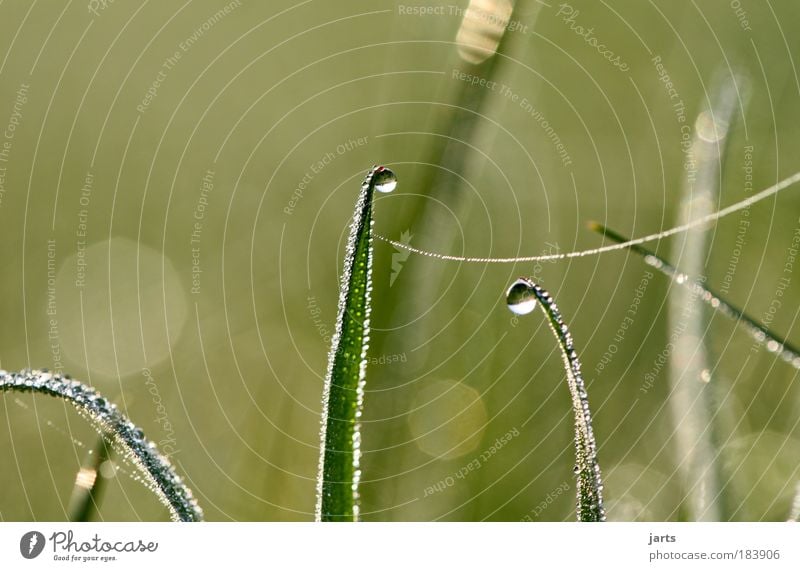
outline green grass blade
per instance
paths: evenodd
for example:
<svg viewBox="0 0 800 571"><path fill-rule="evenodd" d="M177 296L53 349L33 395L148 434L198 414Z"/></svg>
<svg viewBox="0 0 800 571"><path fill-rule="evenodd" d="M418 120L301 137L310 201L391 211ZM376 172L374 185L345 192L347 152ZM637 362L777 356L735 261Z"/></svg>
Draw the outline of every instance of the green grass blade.
<svg viewBox="0 0 800 571"><path fill-rule="evenodd" d="M800 350L783 337L776 334L761 324L742 310L729 303L712 289L708 288L695 278L690 277L650 250L638 244L633 244L628 246L630 250L642 256L646 264L662 273L678 284L693 291L696 295L716 311L735 321L742 328L755 340L766 348L769 352L779 354L781 359L796 369L800 369ZM589 222L589 228L618 243L626 243L629 239L596 222Z"/></svg>
<svg viewBox="0 0 800 571"><path fill-rule="evenodd" d="M202 510L194 499L191 491L177 474L168 459L160 454L152 441L146 439L143 432L93 388L60 375L38 370L25 370L18 373L0 372L0 392L31 392L61 398L74 406L81 415L91 420L95 428L101 433L107 433L113 440L142 471L149 481L150 487L169 509L173 520L180 521L200 521L203 517Z"/></svg>
<svg viewBox="0 0 800 571"><path fill-rule="evenodd" d="M507 293L507 302L510 309L516 314L527 314L534 310L538 303L543 309L560 349L572 402L575 421L575 439L576 461L574 472L576 477L577 501L577 517L579 521L604 521L606 516L602 496L603 487L600 468L597 459L597 447L592 426L588 396L582 375L580 361L571 335L552 296L545 290L527 278L521 278L512 284Z"/></svg>
<svg viewBox="0 0 800 571"><path fill-rule="evenodd" d="M110 458L110 444L106 440L105 436L100 435L94 449L91 449L77 475L70 500L68 510L70 522L87 522L91 520L93 514L97 511L100 495L104 486L105 479L101 473L101 465Z"/></svg>
<svg viewBox="0 0 800 571"><path fill-rule="evenodd" d="M363 405L367 353L369 337L370 298L372 286L372 209L375 190L386 192L392 191L397 181L392 171L378 165L370 170L361 187L351 225L346 248L335 330L331 344L323 395L320 440L320 459L317 480L317 501L315 515L317 521L357 521L359 513L360 445L360 430L359 421Z"/></svg>

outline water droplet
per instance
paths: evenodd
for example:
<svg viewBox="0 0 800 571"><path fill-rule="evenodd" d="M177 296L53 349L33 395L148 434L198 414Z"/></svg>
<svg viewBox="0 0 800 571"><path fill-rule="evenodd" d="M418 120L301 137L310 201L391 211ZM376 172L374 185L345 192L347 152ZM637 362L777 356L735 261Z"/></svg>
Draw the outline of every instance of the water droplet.
<svg viewBox="0 0 800 571"><path fill-rule="evenodd" d="M711 378L711 372L707 369L703 369L700 374L700 378L703 382L707 383L710 382Z"/></svg>
<svg viewBox="0 0 800 571"><path fill-rule="evenodd" d="M374 187L377 191L384 193L392 192L397 187L397 178L393 171L385 167L378 167L373 177Z"/></svg>
<svg viewBox="0 0 800 571"><path fill-rule="evenodd" d="M509 309L514 313L518 315L523 315L531 313L535 308L537 303L535 295L533 293L533 283L526 279L520 278L511 285L507 292L507 304Z"/></svg>

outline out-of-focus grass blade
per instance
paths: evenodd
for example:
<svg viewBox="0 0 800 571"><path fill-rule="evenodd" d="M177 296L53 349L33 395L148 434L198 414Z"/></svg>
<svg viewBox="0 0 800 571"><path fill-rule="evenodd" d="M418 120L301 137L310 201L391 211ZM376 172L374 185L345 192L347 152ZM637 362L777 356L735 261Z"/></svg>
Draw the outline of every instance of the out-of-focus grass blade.
<svg viewBox="0 0 800 571"><path fill-rule="evenodd" d="M315 513L317 521L357 521L359 505L358 487L360 476L360 418L363 405L367 353L369 337L370 298L372 286L372 212L374 191L389 192L397 185L394 173L385 167L377 166L370 170L361 187L348 237L341 280L336 324L329 354L328 367L324 386L320 442L320 459L317 480L317 503Z"/></svg>
<svg viewBox="0 0 800 571"><path fill-rule="evenodd" d="M62 375L40 370L26 370L10 373L0 369L0 392L29 392L57 397L71 403L83 417L90 420L99 433L108 435L121 453L138 467L146 477L146 484L170 511L172 519L176 521L201 521L204 513L195 500L191 491L176 472L168 458L160 454L154 442L147 439L141 429L134 424L111 403L91 387Z"/></svg>
<svg viewBox="0 0 800 571"><path fill-rule="evenodd" d="M800 521L800 483L797 484L796 490L796 494L792 505L790 511L788 522L796 522Z"/></svg>
<svg viewBox="0 0 800 571"><path fill-rule="evenodd" d="M520 278L511 285L507 293L507 303L510 310L518 315L527 314L534 310L537 304L542 307L561 351L574 413L576 462L574 470L577 482L577 517L579 521L604 521L606 517L602 495L603 487L600 468L597 459L597 446L593 431L588 396L582 375L580 362L570 333L552 296L545 290L527 278Z"/></svg>
<svg viewBox="0 0 800 571"><path fill-rule="evenodd" d="M708 317L697 294L686 288L671 288L668 298L668 324L673 336L673 345L668 357L669 363L667 374L670 390L668 402L672 414L675 459L691 521L717 521L727 519L727 499L724 492L723 460L719 452L723 438L717 414L721 404L715 396L720 382L710 384L711 375L709 365L711 359L705 336ZM712 83L712 94L705 109L699 113L695 121L689 156L694 157L694 169L686 172L679 209L676 213L675 225L684 225L711 215L716 209L721 176L731 129L740 100L735 79L721 71ZM671 251L690 275L702 275L707 259L708 233L706 226L689 227L673 244Z"/></svg>
<svg viewBox="0 0 800 571"><path fill-rule="evenodd" d="M100 495L104 486L104 478L101 473L101 465L110 458L110 445L104 436L100 436L95 446L90 452L78 472L68 508L70 521L77 522L86 522L91 521L92 515L97 511Z"/></svg>
<svg viewBox="0 0 800 571"><path fill-rule="evenodd" d="M755 340L766 348L769 352L779 354L782 359L796 369L800 369L800 350L785 339L763 326L742 310L729 303L713 290L703 285L695 278L690 277L648 249L640 245L630 245L630 250L642 256L646 264L654 268L684 287L688 288L697 293L699 298L709 305L716 311L735 321L741 327ZM596 222L589 222L587 227L618 243L628 242L627 238L615 232Z"/></svg>
<svg viewBox="0 0 800 571"><path fill-rule="evenodd" d="M508 76L517 66L518 58L526 59L528 47L534 45L532 32L519 33L509 30L513 24L523 22L533 31L542 4L533 0L472 0L465 2L461 23L453 36L453 50L446 66L456 77L484 79L483 86L466 81L454 81L450 74L441 77L436 100L445 103L431 108L424 136L415 136L412 144L422 146L418 166L409 170L422 199L403 201L404 215L385 224L394 237L413 235L415 246L448 250L462 238L454 221L466 221L478 197L468 187L492 169L481 149L491 155L502 132L493 118L507 105L507 98L484 85L501 85L512 81ZM447 264L427 264L413 261L405 265L399 281L382 292L392 322L406 322L410 315L428 314L428 308L442 305L437 301L441 285L451 276ZM438 358L433 352L434 344L422 342L434 336L439 324L435 319L414 319L414 326L378 336L377 354L412 354L416 363ZM400 503L408 496L417 493L418 482L412 478L401 481L389 491L386 500L390 503ZM392 418L405 415L411 403L409 392L399 391L384 413ZM404 367L383 368L380 380L383 387L401 384ZM409 448L393 448L392 457L399 469L409 468L415 461ZM393 447L396 442L390 431L378 435L377 445L382 448ZM405 285L423 282L429 285L409 295ZM459 281L451 291L453 299L459 298ZM538 93L527 91L526 96L533 101ZM464 296L471 291L469 286L462 286ZM477 503L471 501L469 509L476 509ZM398 255L405 251L395 247Z"/></svg>

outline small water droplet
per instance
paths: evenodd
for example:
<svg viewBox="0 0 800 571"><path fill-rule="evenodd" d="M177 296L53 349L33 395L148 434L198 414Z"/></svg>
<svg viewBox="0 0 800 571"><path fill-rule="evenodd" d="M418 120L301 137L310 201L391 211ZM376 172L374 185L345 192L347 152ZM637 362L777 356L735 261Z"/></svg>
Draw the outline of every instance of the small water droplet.
<svg viewBox="0 0 800 571"><path fill-rule="evenodd" d="M514 313L518 315L523 315L531 313L535 309L537 302L535 295L533 293L533 285L528 279L520 278L511 285L507 292L507 304L509 309Z"/></svg>
<svg viewBox="0 0 800 571"><path fill-rule="evenodd" d="M711 372L707 369L703 369L700 374L700 378L703 382L707 383L710 382L711 378Z"/></svg>
<svg viewBox="0 0 800 571"><path fill-rule="evenodd" d="M397 178L394 172L385 167L378 167L373 177L374 188L378 191L384 193L392 192L397 187Z"/></svg>

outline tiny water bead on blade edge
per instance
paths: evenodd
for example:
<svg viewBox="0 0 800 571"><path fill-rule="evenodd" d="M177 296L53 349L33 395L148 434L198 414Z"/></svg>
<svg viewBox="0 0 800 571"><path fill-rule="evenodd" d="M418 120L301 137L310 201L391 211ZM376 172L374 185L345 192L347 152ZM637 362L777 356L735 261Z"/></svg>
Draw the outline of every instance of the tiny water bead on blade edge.
<svg viewBox="0 0 800 571"><path fill-rule="evenodd" d="M533 292L533 283L524 278L519 278L511 285L507 292L506 297L508 308L514 313L518 315L525 315L531 313L535 308L537 304L536 298Z"/></svg>
<svg viewBox="0 0 800 571"><path fill-rule="evenodd" d="M375 171L373 178L374 189L382 193L390 193L397 187L397 177L393 171L383 166L378 166Z"/></svg>

